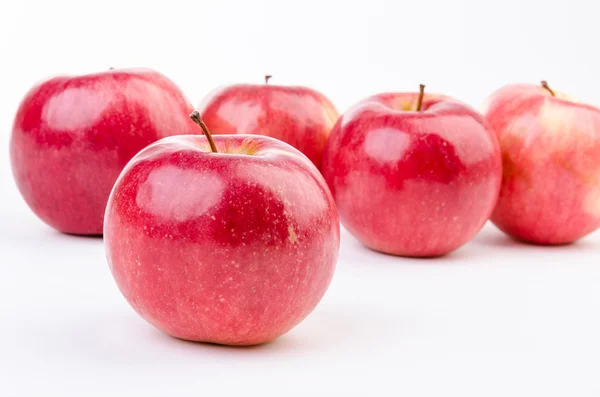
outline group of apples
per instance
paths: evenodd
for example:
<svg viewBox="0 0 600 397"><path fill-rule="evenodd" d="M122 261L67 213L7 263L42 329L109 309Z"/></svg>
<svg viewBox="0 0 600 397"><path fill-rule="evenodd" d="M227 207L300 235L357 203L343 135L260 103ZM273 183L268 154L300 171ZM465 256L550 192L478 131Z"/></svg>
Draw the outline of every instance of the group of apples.
<svg viewBox="0 0 600 397"><path fill-rule="evenodd" d="M54 78L33 87L22 101L15 118L10 145L11 162L16 183L27 204L47 224L67 234L104 235L107 257L113 275L124 297L144 319L169 334L182 339L236 345L251 345L270 341L293 328L315 308L332 280L340 243L339 221L367 247L393 255L430 257L449 253L472 239L488 219L514 238L540 244L570 243L600 227L600 109L579 102L551 89L544 81L540 86L521 84L504 87L491 96L482 114L454 98L425 92L380 94L363 100L341 116L325 96L309 88L275 86L266 81L260 85L235 85L213 92L195 111L174 82L152 70L112 70L92 75Z"/></svg>

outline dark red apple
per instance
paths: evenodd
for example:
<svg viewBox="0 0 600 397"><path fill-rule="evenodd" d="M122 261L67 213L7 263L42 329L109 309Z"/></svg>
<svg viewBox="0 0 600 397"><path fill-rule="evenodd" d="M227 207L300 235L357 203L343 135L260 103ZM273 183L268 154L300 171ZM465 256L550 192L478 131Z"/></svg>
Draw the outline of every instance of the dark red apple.
<svg viewBox="0 0 600 397"><path fill-rule="evenodd" d="M303 87L287 87L268 84L269 75L264 85L234 85L217 90L204 99L198 109L213 134L256 134L268 136L281 140L300 150L319 168L321 163L322 153L327 138L339 115L333 104L322 94L311 89Z"/></svg>
<svg viewBox="0 0 600 397"><path fill-rule="evenodd" d="M103 73L81 76L65 76L53 78L32 88L22 101L15 117L10 144L11 165L16 183L24 199L37 216L52 227L66 233L89 235L102 234L104 210L111 188L126 163L141 149L160 138L175 134L194 133L198 130L188 117L192 107L174 83L159 73L149 70L111 70Z"/></svg>
<svg viewBox="0 0 600 397"><path fill-rule="evenodd" d="M121 174L109 199L104 226L105 243L109 265L120 290L138 314L162 331L181 339L235 345L251 345L267 342L285 333L305 318L320 301L332 279L339 249L339 221L334 201L319 171L304 155L289 145L272 138L254 135L214 135L214 152L210 150L211 141L201 136L181 136L165 138L149 146L134 157ZM194 117L200 122L199 114L194 111Z"/></svg>
<svg viewBox="0 0 600 397"><path fill-rule="evenodd" d="M391 254L407 256L435 256L445 254L456 249L473 238L489 217L497 199L501 178L501 158L495 135L485 127L481 116L470 107L454 99L438 95L419 96L415 93L388 93L374 96L359 103L342 116L331 133L324 153L322 171L333 193L343 225L365 245L375 250Z"/></svg>
<svg viewBox="0 0 600 397"><path fill-rule="evenodd" d="M488 98L485 119L497 135L501 147L504 173L500 195L492 220L501 230L518 239L539 244L559 244L572 242L600 228L600 109L581 102L551 89L544 81L541 85L517 84L504 87Z"/></svg>

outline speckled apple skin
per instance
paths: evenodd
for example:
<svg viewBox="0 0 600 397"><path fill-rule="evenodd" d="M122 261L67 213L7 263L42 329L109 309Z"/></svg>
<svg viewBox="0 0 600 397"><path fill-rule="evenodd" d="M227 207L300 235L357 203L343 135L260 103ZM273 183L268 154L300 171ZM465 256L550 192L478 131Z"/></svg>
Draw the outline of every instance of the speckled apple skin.
<svg viewBox="0 0 600 397"><path fill-rule="evenodd" d="M485 127L481 115L467 105L451 98L425 94L421 111L415 111L418 95L414 93L386 93L369 98L356 105L342 116L332 131L324 153L322 172L332 191L344 226L365 245L375 250L394 255L421 257L439 256L453 251L473 238L489 218L497 199L501 178L501 160L498 144L493 133Z"/></svg>
<svg viewBox="0 0 600 397"><path fill-rule="evenodd" d="M188 117L193 108L176 85L164 76L151 70L115 70L83 76L63 76L50 79L32 88L21 102L14 121L10 143L10 158L15 181L24 199L36 215L48 225L65 233L88 235L101 234L106 203L113 185L123 167L141 149L160 138L181 133L198 133L198 129Z"/></svg>
<svg viewBox="0 0 600 397"><path fill-rule="evenodd" d="M188 340L233 345L253 345L270 341L289 331L312 311L326 292L334 273L340 242L339 221L334 201L320 173L304 155L285 143L263 136L232 135L213 137L220 153L211 153L205 137L182 136L166 138L141 151L126 167L116 183L107 207L104 232L107 256L111 271L122 293L138 314L159 329L175 337Z"/></svg>
<svg viewBox="0 0 600 397"><path fill-rule="evenodd" d="M553 97L549 91L540 86L525 84L516 84L502 88L488 98L485 108L485 118L498 137L502 153L504 174L500 196L491 220L502 230L517 239L538 244L560 244L572 242L600 228L600 109L582 103L559 92Z"/></svg>
<svg viewBox="0 0 600 397"><path fill-rule="evenodd" d="M290 87L267 84L261 85L240 84L217 89L203 100L198 109L213 134L260 134L281 140L300 150L320 169L322 154L327 138L340 115L330 100L321 93L306 87Z"/></svg>

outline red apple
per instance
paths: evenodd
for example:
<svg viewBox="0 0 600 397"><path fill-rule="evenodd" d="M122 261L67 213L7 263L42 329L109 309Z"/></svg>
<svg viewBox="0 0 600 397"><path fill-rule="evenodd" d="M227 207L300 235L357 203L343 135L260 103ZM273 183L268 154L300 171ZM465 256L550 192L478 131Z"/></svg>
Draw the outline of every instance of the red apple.
<svg viewBox="0 0 600 397"><path fill-rule="evenodd" d="M324 153L322 171L333 193L343 225L365 245L375 250L396 255L425 257L445 254L468 242L482 227L494 208L501 182L501 160L498 144L492 132L485 127L481 116L469 106L449 97L411 93L387 93L371 97L359 103L342 116L332 131Z"/></svg>
<svg viewBox="0 0 600 397"><path fill-rule="evenodd" d="M24 199L37 216L54 228L66 233L89 235L102 234L104 210L111 188L126 163L141 149L160 138L171 135L198 131L188 117L192 107L174 83L159 73L149 70L111 70L103 73L81 76L65 76L53 78L32 88L22 101L15 117L10 144L10 155L15 181Z"/></svg>
<svg viewBox="0 0 600 397"><path fill-rule="evenodd" d="M279 139L295 147L303 153L319 168L321 163L322 153L327 138L339 115L333 104L322 94L311 89L303 87L288 87L267 84L270 76L266 76L266 83L262 85L234 85L217 90L208 96L199 107L203 120L210 126L212 134L259 134Z"/></svg>
<svg viewBox="0 0 600 397"><path fill-rule="evenodd" d="M539 244L559 244L572 242L600 228L600 109L583 103L553 90L544 82L540 86L521 84L507 86L499 90L488 98L485 119L496 133L501 147L504 171L500 196L491 220L502 230L517 239Z"/></svg>
<svg viewBox="0 0 600 397"><path fill-rule="evenodd" d="M181 339L234 345L251 345L267 342L285 333L301 321L313 310L324 294L332 278L339 248L339 221L334 201L320 173L306 157L291 146L272 138L254 135L222 135L214 137L215 152L211 152L210 141L200 136L181 136L165 138L142 150L126 167L117 181L108 202L104 231L108 262L120 290L138 314L162 331Z"/></svg>

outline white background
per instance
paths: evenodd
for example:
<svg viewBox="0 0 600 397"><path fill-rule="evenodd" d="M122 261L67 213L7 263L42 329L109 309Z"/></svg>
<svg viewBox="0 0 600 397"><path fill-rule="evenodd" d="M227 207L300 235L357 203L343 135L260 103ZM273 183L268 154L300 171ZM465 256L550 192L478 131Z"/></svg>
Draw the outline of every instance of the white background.
<svg viewBox="0 0 600 397"><path fill-rule="evenodd" d="M149 66L173 78L195 105L212 87L235 82L261 82L263 74L274 74L273 84L311 85L329 96L341 111L363 97L382 91L413 90L423 81L429 90L450 94L478 106L491 91L507 83L549 81L553 87L600 106L600 65L598 9L593 0L548 1L522 0L216 1L65 1L1 0L0 5L0 381L0 396L192 396L243 395L478 396L600 396L600 232L570 246L548 248L515 244L490 225L468 245L448 257L434 260L413 260L390 257L368 251L344 231L337 274L322 304L300 326L275 342L261 347L238 349L178 341L163 335L138 318L120 295L106 266L101 239L67 237L51 230L36 219L22 201L12 181L7 148L12 119L21 98L34 82L52 75L95 72L113 67Z"/></svg>

